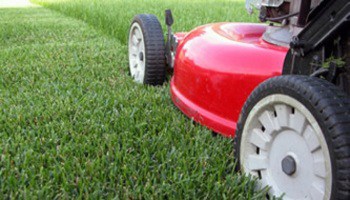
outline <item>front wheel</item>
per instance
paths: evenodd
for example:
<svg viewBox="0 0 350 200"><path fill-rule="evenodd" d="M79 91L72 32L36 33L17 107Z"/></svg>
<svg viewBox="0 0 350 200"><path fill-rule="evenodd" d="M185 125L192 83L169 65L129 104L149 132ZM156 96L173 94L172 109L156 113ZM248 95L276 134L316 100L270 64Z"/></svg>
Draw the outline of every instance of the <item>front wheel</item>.
<svg viewBox="0 0 350 200"><path fill-rule="evenodd" d="M350 100L348 96L335 86L325 80L303 76L290 75L273 78L266 81L253 91L243 108L237 129L235 141L235 155L238 160L237 166L240 171L254 175L260 180L261 187L270 186L269 195L282 196L286 199L350 199Z"/></svg>
<svg viewBox="0 0 350 200"><path fill-rule="evenodd" d="M155 85L159 85L163 84L166 78L166 71L165 48L165 43L162 29L160 24L156 16L149 14L141 14L135 16L131 24L129 32L129 40L128 44L129 58L129 65L130 73L133 78L135 82L144 84Z"/></svg>

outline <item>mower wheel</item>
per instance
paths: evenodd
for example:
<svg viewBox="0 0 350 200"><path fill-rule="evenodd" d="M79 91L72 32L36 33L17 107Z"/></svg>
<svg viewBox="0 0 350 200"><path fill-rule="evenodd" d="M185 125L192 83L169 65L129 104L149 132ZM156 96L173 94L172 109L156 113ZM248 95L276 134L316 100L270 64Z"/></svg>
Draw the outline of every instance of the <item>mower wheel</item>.
<svg viewBox="0 0 350 200"><path fill-rule="evenodd" d="M235 145L235 156L238 161L236 169L259 178L260 189L270 185L269 195L280 196L284 195L282 199L350 199L350 98L336 86L322 79L298 75L288 75L272 78L264 82L254 90L244 105L236 132Z"/></svg>
<svg viewBox="0 0 350 200"><path fill-rule="evenodd" d="M156 16L149 14L141 14L135 16L132 21L129 33L128 47L129 53L129 61L130 73L133 78L135 82L152 85L160 85L164 83L166 76L165 43L162 28Z"/></svg>

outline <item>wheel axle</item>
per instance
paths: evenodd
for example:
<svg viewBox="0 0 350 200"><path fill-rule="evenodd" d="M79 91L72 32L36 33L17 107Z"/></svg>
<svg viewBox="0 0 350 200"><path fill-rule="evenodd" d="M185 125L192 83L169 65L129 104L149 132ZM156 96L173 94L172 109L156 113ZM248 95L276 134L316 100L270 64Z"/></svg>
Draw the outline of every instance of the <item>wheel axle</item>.
<svg viewBox="0 0 350 200"><path fill-rule="evenodd" d="M282 164L282 171L286 174L290 176L294 174L296 171L296 163L295 159L291 156L289 156L285 157L282 161L281 166Z"/></svg>

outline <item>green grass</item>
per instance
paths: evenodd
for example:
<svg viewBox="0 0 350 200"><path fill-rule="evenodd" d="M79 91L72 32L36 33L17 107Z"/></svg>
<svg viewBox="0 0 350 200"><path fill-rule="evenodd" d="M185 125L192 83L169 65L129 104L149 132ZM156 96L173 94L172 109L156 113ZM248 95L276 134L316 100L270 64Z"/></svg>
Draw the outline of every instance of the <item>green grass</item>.
<svg viewBox="0 0 350 200"><path fill-rule="evenodd" d="M161 87L151 87L135 84L128 75L127 50L124 39L129 21L128 17L144 9L148 11L157 10L167 6L166 2L157 8L149 8L153 3L146 1L136 11L130 10L135 3L104 1L101 6L92 7L93 1L84 2L84 7L81 1L45 1L44 5L83 20L83 22L43 8L0 9L0 192L1 198L40 199L66 198L167 199L264 199L265 192L254 192L254 181L233 172L234 164L231 139L211 136L211 132L204 127L195 124L178 111L170 100L168 83ZM177 23L184 24L183 29L209 21L212 12L219 20L230 16L218 14L223 8L217 6L211 10L201 4L196 12L209 12L203 19L199 16L190 20L186 14L181 18L187 23L182 23L179 14L182 4L175 8ZM131 6L127 13L123 13L125 8L117 10L118 6ZM233 4L237 2L223 1L218 4ZM178 24L177 30L182 29Z"/></svg>
<svg viewBox="0 0 350 200"><path fill-rule="evenodd" d="M112 36L125 44L127 40L127 31L130 25L131 20L136 14L145 13L155 14L161 21L163 28L165 28L164 17L164 9L172 9L175 22L173 26L174 30L179 32L184 31L188 31L200 25L208 23L227 21L246 22L256 22L258 18L255 16L251 16L246 12L245 7L244 0L31 0L46 7L62 12L69 16L80 19Z"/></svg>

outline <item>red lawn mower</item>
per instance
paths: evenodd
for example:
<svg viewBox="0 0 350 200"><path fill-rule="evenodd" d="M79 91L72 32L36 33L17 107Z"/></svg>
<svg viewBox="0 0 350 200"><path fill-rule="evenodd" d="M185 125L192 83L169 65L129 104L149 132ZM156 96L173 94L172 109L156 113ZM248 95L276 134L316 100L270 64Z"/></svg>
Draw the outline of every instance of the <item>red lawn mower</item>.
<svg viewBox="0 0 350 200"><path fill-rule="evenodd" d="M171 29L173 22L171 11L166 11L166 23L168 30L166 42L159 21L154 15L142 14L135 16L132 22L129 34L129 54L130 72L134 80L139 83L154 85L161 85L166 79L166 72L172 69L173 73L170 84L172 101L184 114L217 133L230 137L235 137L234 147L238 171L258 177L260 187L270 186L269 196L282 196L286 199L350 199L350 19L350 1L343 0L247 0L247 7L250 12L255 6L259 11L259 17L262 22L270 21L270 24L234 23L216 23L201 26L187 33L173 33Z"/></svg>

